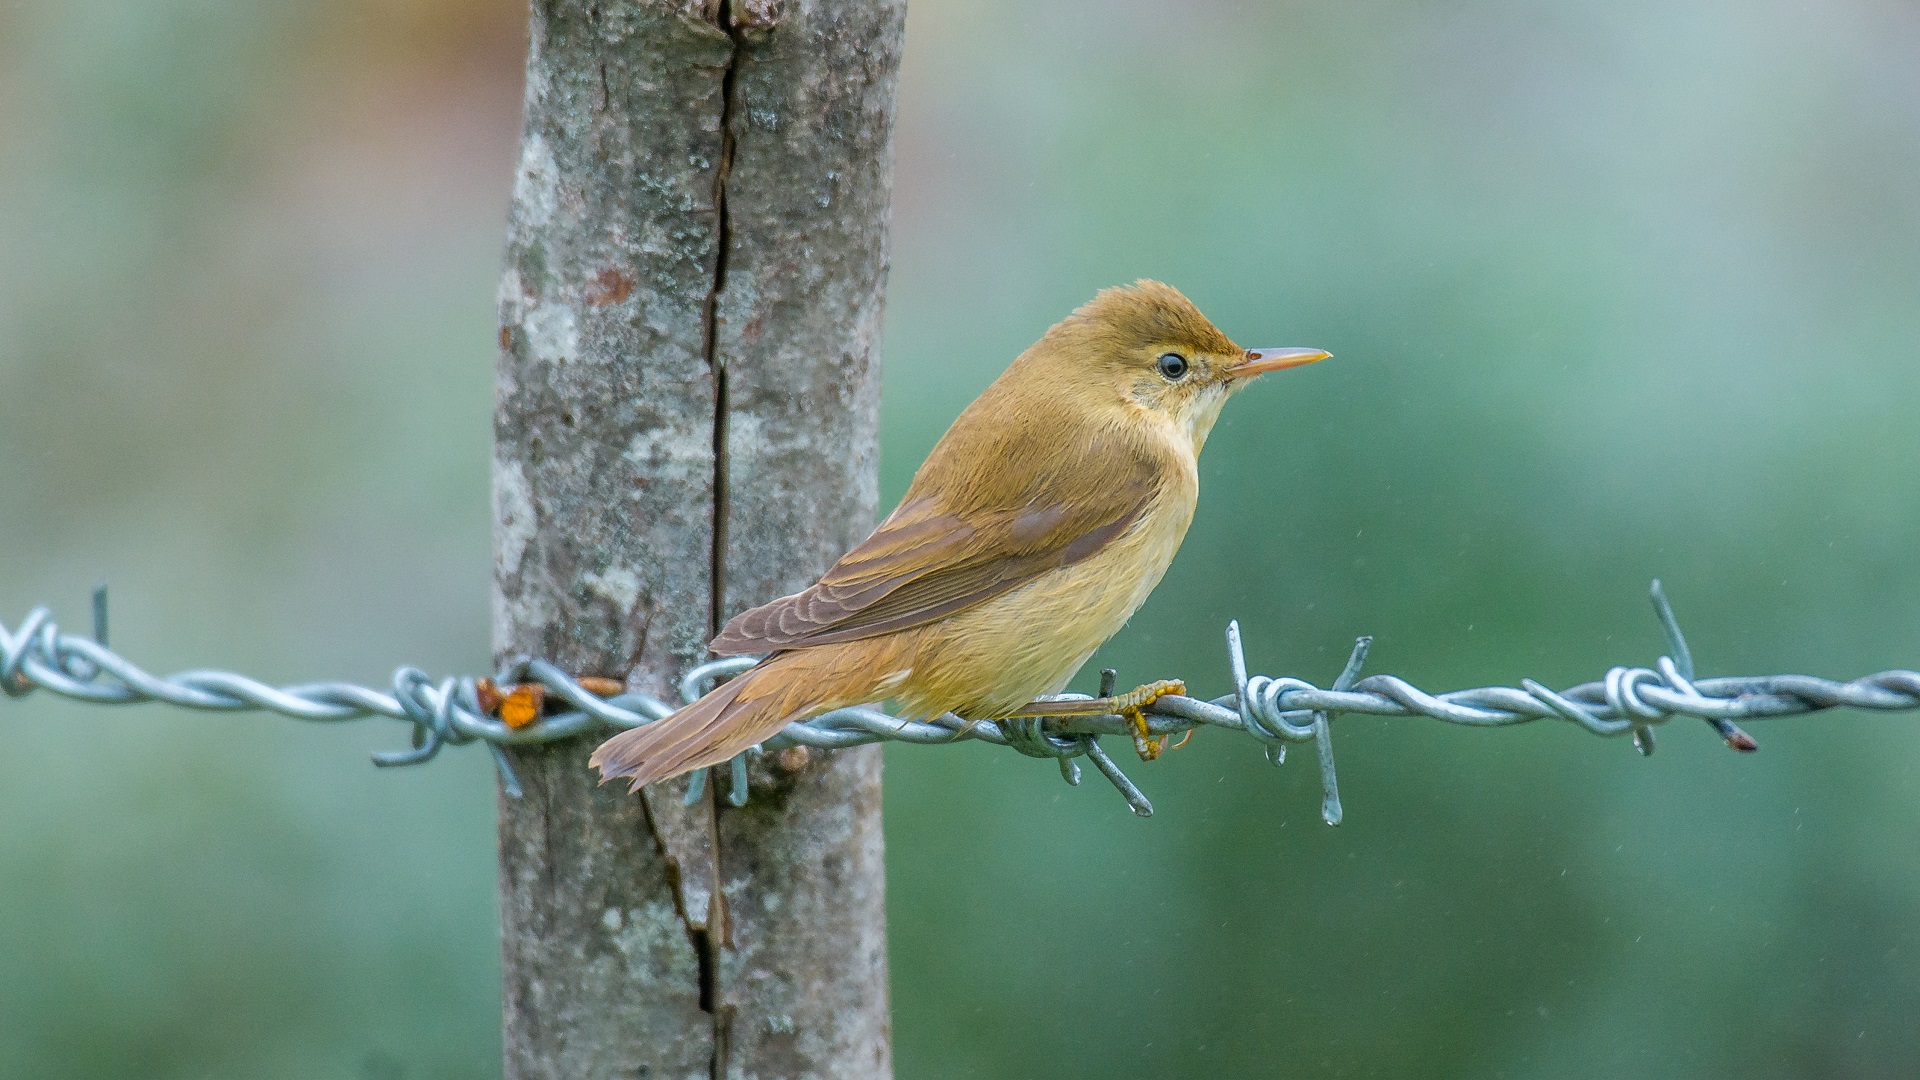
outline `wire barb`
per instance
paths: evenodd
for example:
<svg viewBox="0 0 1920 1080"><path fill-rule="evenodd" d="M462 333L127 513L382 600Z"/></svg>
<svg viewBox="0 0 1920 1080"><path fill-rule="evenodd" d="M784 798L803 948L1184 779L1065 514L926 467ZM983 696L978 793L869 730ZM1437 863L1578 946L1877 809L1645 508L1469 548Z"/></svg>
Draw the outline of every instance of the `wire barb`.
<svg viewBox="0 0 1920 1080"><path fill-rule="evenodd" d="M1651 753L1654 728L1682 715L1706 721L1735 750L1750 752L1758 746L1734 721L1810 714L1842 706L1886 712L1920 710L1920 672L1886 671L1844 683L1797 674L1695 679L1694 660L1661 585L1655 580L1650 594L1669 649L1652 668L1614 667L1600 680L1556 692L1528 678L1518 687L1486 687L1431 695L1390 674L1358 678L1373 639L1359 638L1341 675L1326 690L1302 679L1248 675L1238 622L1227 625L1227 647L1235 693L1209 701L1183 696L1163 696L1145 711L1149 737L1160 738L1209 727L1243 731L1265 745L1270 761L1283 762L1287 742L1314 742L1323 790L1322 817L1332 826L1343 818L1332 749L1331 723L1343 714L1427 718L1468 727L1501 727L1558 718L1599 736L1629 735L1642 753ZM92 637L61 634L46 607L35 607L13 631L0 624L0 693L17 698L42 690L74 700L103 704L150 702L214 711L262 710L305 721L334 723L381 716L409 725L409 747L371 755L378 767L412 766L432 760L445 746L486 742L510 797L520 796L509 749L638 726L669 716L675 707L646 694L626 692L600 698L551 663L522 657L491 677L495 686L538 684L552 707L571 708L515 728L483 710L475 677L431 678L417 668L399 667L387 692L336 681L275 688L238 674L206 669L157 678L107 648L107 588L94 590ZM1038 717L972 721L950 714L928 720L905 719L861 705L788 726L750 754L798 746L833 749L884 741L937 745L971 740L1009 747L1024 755L1053 759L1067 783L1078 784L1085 756L1139 816L1151 816L1153 805L1100 745L1101 736L1131 737L1133 724L1120 715ZM752 667L753 657L733 657L699 665L686 672L678 686L683 702L692 702L715 681ZM729 762L728 802L743 806L748 794L747 756ZM704 796L705 771L690 784L690 801ZM1114 676L1103 671L1102 696L1110 696Z"/></svg>

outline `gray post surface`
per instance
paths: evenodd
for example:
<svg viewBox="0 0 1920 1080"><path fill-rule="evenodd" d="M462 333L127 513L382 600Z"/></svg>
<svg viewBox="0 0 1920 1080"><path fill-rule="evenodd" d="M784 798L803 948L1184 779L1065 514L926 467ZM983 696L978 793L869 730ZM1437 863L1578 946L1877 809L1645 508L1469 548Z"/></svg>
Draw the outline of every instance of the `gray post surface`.
<svg viewBox="0 0 1920 1080"><path fill-rule="evenodd" d="M704 641L731 613L805 586L874 524L878 361L903 0L738 0L707 4L636 0L534 0L524 126L502 285L494 460L496 660L524 652L672 699L679 673L706 658ZM784 756L755 766L752 802L738 810L707 796L683 808L684 781L629 797L620 786L598 787L586 763L592 739L512 751L525 797L499 798L505 1073L508 1078L890 1077L879 748Z"/></svg>

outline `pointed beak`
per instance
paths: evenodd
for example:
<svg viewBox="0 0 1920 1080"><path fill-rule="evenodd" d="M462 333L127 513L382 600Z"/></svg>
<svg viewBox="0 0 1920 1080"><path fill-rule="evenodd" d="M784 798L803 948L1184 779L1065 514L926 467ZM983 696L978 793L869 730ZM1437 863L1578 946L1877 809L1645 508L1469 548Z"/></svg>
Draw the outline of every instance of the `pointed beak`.
<svg viewBox="0 0 1920 1080"><path fill-rule="evenodd" d="M1269 372L1302 366L1328 358L1331 354L1323 350L1307 348L1269 348L1247 350L1244 361L1225 369L1227 375L1237 378L1248 378Z"/></svg>

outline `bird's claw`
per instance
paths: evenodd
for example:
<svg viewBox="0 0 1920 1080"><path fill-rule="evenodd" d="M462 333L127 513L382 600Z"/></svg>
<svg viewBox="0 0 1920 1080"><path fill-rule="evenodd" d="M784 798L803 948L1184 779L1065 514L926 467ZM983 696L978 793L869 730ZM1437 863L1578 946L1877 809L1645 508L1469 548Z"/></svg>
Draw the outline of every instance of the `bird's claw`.
<svg viewBox="0 0 1920 1080"><path fill-rule="evenodd" d="M1134 746L1141 759L1147 761L1155 760L1166 750L1167 736L1152 736L1144 710L1163 696L1184 694L1186 689L1182 680L1160 680L1109 699L1114 711L1128 720L1132 728Z"/></svg>
<svg viewBox="0 0 1920 1080"><path fill-rule="evenodd" d="M1042 717L1120 715L1129 722L1135 749L1143 760L1156 760L1166 749L1167 736L1152 736L1145 711L1163 696L1185 694L1186 688L1182 680L1162 680L1140 686L1123 694L1088 698L1060 698L1032 701L1010 715L1019 717L1036 716Z"/></svg>

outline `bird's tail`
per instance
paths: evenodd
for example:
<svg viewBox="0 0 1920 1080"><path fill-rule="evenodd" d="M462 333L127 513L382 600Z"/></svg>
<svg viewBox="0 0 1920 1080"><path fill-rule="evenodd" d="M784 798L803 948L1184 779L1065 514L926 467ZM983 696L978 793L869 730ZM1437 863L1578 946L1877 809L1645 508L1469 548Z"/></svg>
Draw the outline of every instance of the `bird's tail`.
<svg viewBox="0 0 1920 1080"><path fill-rule="evenodd" d="M836 708L873 699L871 674L850 679L819 653L837 651L827 648L776 654L663 719L613 736L594 750L589 763L600 770L602 783L617 778L630 780L630 790L725 761L776 734L791 721L811 718Z"/></svg>

